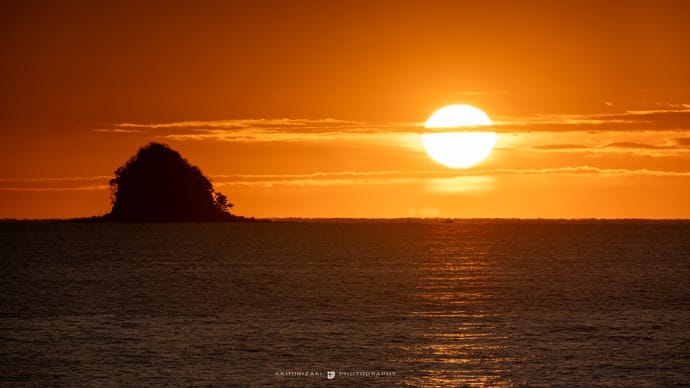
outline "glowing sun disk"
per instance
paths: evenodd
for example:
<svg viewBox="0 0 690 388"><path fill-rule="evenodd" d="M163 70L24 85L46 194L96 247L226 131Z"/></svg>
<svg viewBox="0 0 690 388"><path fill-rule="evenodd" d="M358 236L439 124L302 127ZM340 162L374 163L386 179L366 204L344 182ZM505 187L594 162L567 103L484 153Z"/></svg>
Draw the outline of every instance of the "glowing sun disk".
<svg viewBox="0 0 690 388"><path fill-rule="evenodd" d="M423 134L421 140L424 147L429 156L443 165L453 168L466 168L477 164L487 158L493 149L498 139L498 135L493 132L471 132L432 132ZM440 109L432 114L425 124L425 128L453 128L487 126L494 124L485 113L479 109L468 105L451 105Z"/></svg>
<svg viewBox="0 0 690 388"><path fill-rule="evenodd" d="M429 156L438 162L452 168L466 168L477 164L488 157L496 143L498 136L492 132L450 132L448 133L427 133L422 135L422 142Z"/></svg>

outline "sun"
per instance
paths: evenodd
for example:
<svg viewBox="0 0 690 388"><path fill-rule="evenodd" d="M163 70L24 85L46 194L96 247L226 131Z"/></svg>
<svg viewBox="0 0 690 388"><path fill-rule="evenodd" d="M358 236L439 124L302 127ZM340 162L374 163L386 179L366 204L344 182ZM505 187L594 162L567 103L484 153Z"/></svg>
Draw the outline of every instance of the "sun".
<svg viewBox="0 0 690 388"><path fill-rule="evenodd" d="M495 132L483 131L455 131L451 132L428 132L423 134L421 138L424 147L429 156L438 162L448 167L455 168L468 168L481 162L489 156L499 138ZM473 106L456 104L444 107L433 113L425 123L425 129L454 129L471 128L494 125L489 117L481 110Z"/></svg>

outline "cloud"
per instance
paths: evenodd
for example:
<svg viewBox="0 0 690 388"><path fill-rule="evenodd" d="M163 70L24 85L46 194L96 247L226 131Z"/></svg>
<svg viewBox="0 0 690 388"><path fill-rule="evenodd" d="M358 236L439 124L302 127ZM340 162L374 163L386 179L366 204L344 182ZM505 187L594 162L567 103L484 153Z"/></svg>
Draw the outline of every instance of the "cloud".
<svg viewBox="0 0 690 388"><path fill-rule="evenodd" d="M544 145L539 145L531 147L532 149L552 151L568 150L569 151L574 150L589 149L589 147L583 145L573 144L548 144Z"/></svg>
<svg viewBox="0 0 690 388"><path fill-rule="evenodd" d="M339 120L330 118L320 119L250 119L199 121L187 121L164 123L117 123L114 130L133 131L150 131L155 138L179 141L213 141L251 143L256 142L309 142L313 143L343 141L407 147L418 143L418 136L424 131L422 123L374 122Z"/></svg>
<svg viewBox="0 0 690 388"><path fill-rule="evenodd" d="M202 120L155 123L125 123L113 124L112 128L98 128L95 132L115 134L142 133L157 139L176 141L212 141L250 143L255 142L305 142L318 143L342 141L393 146L419 148L419 135L427 131L423 122L370 122L329 118L314 119L265 118L255 119ZM518 133L579 132L583 131L598 132L615 132L681 130L690 129L690 104L656 104L646 109L590 114L543 114L515 117L494 117L494 126L486 128L503 134ZM537 149L549 149L550 145L536 144ZM474 91L464 91L458 93L485 93ZM566 147L554 147L551 149L563 149ZM566 144L560 142L554 145Z"/></svg>
<svg viewBox="0 0 690 388"><path fill-rule="evenodd" d="M210 177L215 187L255 187L262 188L285 187L309 187L379 185L397 185L412 184L418 182L420 177L419 172L386 171L365 171L361 172L351 171L342 171L338 172L319 172L300 174L217 174Z"/></svg>
<svg viewBox="0 0 690 388"><path fill-rule="evenodd" d="M674 139L674 141L677 145L682 146L690 146L690 137L685 137L681 138L678 138Z"/></svg>
<svg viewBox="0 0 690 388"><path fill-rule="evenodd" d="M529 147L534 150L549 152L570 152L599 153L631 153L658 156L669 156L679 152L676 151L687 152L687 146L671 145L658 145L625 141L614 142L597 145L573 144L548 144Z"/></svg>
<svg viewBox="0 0 690 388"><path fill-rule="evenodd" d="M629 132L613 131L594 131L545 132L514 134L503 134L499 142L502 146L496 149L504 149L513 152L535 151L545 153L565 153L592 156L623 154L662 157L687 157L690 146L690 142L682 140L687 131L683 130L675 130L673 131L633 131Z"/></svg>
<svg viewBox="0 0 690 388"><path fill-rule="evenodd" d="M243 188L308 187L392 185L401 185L422 184L428 191L438 193L465 193L491 190L495 181L501 177L510 176L561 175L677 177L690 179L690 171L672 171L641 169L605 169L585 165L580 166L533 169L506 169L401 171L388 170L380 171L358 171L318 172L302 174L223 174L211 175L214 187ZM0 191L68 191L105 190L109 188L108 182L110 176L96 176L92 177L80 177L8 179L0 179Z"/></svg>
<svg viewBox="0 0 690 388"><path fill-rule="evenodd" d="M530 116L500 118L493 121L498 132L507 132L525 130L551 132L569 131L587 129L595 131L618 131L667 130L690 129L690 104L658 104L650 109L632 109L619 112L586 114L541 114Z"/></svg>
<svg viewBox="0 0 690 388"><path fill-rule="evenodd" d="M93 129L94 132L109 133L141 133L144 131L140 129L134 129L114 128L101 128L99 129Z"/></svg>
<svg viewBox="0 0 690 388"><path fill-rule="evenodd" d="M383 185L392 185L411 184L416 182L417 180L413 178L377 178L359 179L355 178L345 179L338 179L325 178L321 179L271 179L265 180L231 181L219 182L213 185L216 187L243 187L264 188L287 187L323 187L346 186L360 186Z"/></svg>
<svg viewBox="0 0 690 388"><path fill-rule="evenodd" d="M34 192L57 191L79 191L104 190L109 188L108 181L113 177L109 176L92 176L88 177L78 176L72 176L70 177L45 177L23 178L0 178L0 191L17 191Z"/></svg>
<svg viewBox="0 0 690 388"><path fill-rule="evenodd" d="M315 119L293 119L283 118L281 119L241 119L198 121L186 121L163 123L124 123L116 124L115 128L133 128L139 130L158 129L190 130L200 132L208 130L255 130L263 132L280 132L287 131L299 133L319 133L324 132L329 133L342 131L367 133L384 129L390 131L405 131L415 127L422 128L424 123L378 122L370 122L346 120L340 120L331 118Z"/></svg>
<svg viewBox="0 0 690 388"><path fill-rule="evenodd" d="M647 144L631 142L615 142L602 146L602 148L611 148L634 149L653 150L664 149L674 149L677 147L670 147Z"/></svg>
<svg viewBox="0 0 690 388"><path fill-rule="evenodd" d="M308 174L255 174L215 175L211 176L215 187L258 187L262 188L283 187L308 187L374 185L403 185L419 183L424 184L428 191L439 193L462 193L491 190L496 179L505 176L566 175L617 176L683 177L690 177L690 171L684 172L641 169L605 169L589 166L575 166L571 167L544 168L540 169L502 169L427 171L380 171L358 172L319 172Z"/></svg>
<svg viewBox="0 0 690 388"><path fill-rule="evenodd" d="M454 171L443 173L428 171L405 172L393 171L381 171L379 172L344 172L307 174L263 175L256 174L250 175L233 175L213 176L214 186L219 187L271 188L280 187L322 187L347 186L397 185L423 184L427 191L438 193L466 193L491 190L494 178L490 176L481 176L459 175Z"/></svg>
<svg viewBox="0 0 690 388"><path fill-rule="evenodd" d="M406 133L385 131L375 132L354 131L350 132L339 131L327 132L312 132L286 131L280 132L273 130L243 129L237 130L211 129L202 132L179 134L168 134L160 137L167 139L181 141L214 141L235 142L254 143L259 142L263 143L274 142L299 143L309 142L316 143L341 141L396 146L410 146L419 144L418 133Z"/></svg>
<svg viewBox="0 0 690 388"><path fill-rule="evenodd" d="M75 191L99 191L108 189L110 187L107 185L92 185L90 186L83 186L61 187L0 187L0 191L10 191L33 192L52 192Z"/></svg>
<svg viewBox="0 0 690 388"><path fill-rule="evenodd" d="M663 177L690 177L690 171L672 171L660 170L638 169L608 169L589 166L576 166L574 167L565 167L534 169L499 169L479 171L475 173L498 176L503 175L589 175L612 176L640 176Z"/></svg>
<svg viewBox="0 0 690 388"><path fill-rule="evenodd" d="M17 183L40 182L74 182L85 181L104 180L108 180L112 178L111 176L100 175L98 176L92 176L86 177L82 176L60 177L49 177L27 178L0 178L0 183Z"/></svg>
<svg viewBox="0 0 690 388"><path fill-rule="evenodd" d="M384 170L382 171L348 171L326 172L319 172L296 174L215 174L210 176L213 181L222 180L242 180L265 179L287 180L294 179L314 179L323 178L327 179L356 178L368 177L377 178L394 176L398 176L410 173L394 170Z"/></svg>

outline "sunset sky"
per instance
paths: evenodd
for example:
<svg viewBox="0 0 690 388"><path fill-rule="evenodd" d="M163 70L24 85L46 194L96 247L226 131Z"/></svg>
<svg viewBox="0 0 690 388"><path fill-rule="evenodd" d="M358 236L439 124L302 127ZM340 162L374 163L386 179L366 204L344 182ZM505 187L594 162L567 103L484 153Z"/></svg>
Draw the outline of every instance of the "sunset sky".
<svg viewBox="0 0 690 388"><path fill-rule="evenodd" d="M690 218L690 1L542 1L534 2L446 1L2 1L0 13L0 218L61 218L107 214L111 206L108 184L114 170L150 140L167 143L199 168L232 200L235 214L258 217L418 217ZM468 169L451 169L429 158L420 141L426 119L436 110L448 104L470 104L487 112L500 139L488 159Z"/></svg>

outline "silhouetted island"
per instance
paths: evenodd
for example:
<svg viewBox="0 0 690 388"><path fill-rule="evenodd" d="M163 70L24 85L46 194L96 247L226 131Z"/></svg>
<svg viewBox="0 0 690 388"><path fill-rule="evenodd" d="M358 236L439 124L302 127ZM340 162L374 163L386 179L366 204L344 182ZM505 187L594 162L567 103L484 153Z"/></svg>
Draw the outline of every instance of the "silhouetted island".
<svg viewBox="0 0 690 388"><path fill-rule="evenodd" d="M115 171L115 177L110 182L113 198L112 211L101 218L106 221L143 222L201 222L246 221L244 217L232 215L228 210L233 206L224 194L214 190L212 183L196 166L192 165L177 152L165 144L152 142L143 147L122 166Z"/></svg>

